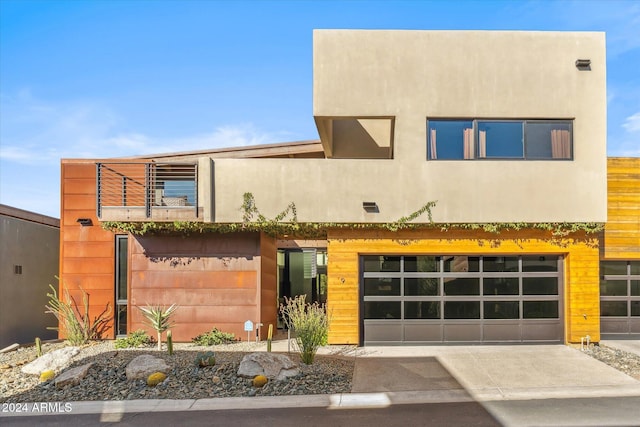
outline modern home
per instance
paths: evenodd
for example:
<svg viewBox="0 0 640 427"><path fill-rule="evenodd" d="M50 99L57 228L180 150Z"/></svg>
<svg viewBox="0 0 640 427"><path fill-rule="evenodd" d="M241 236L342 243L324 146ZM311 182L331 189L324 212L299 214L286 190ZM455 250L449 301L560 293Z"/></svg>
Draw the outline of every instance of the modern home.
<svg viewBox="0 0 640 427"><path fill-rule="evenodd" d="M246 321L251 321L257 337L264 338L268 324L282 327L277 308L286 296L306 295L307 301L325 303L331 317L330 344L411 345L450 343L561 343L600 340L602 336L640 337L640 158L606 158L606 62L604 33L583 32L428 31L317 30L313 35L313 113L320 140L126 158L62 160L61 286L76 296L84 288L96 314L110 306L112 322L108 339L145 327L138 306L179 304L173 338L183 342L215 327L244 338Z"/></svg>
<svg viewBox="0 0 640 427"><path fill-rule="evenodd" d="M60 220L44 215L6 205L0 203L0 349L13 344L33 343L36 336L43 340L58 338L58 333L47 328L57 326L57 319L51 314L45 313L45 306L48 302L47 293L51 292L49 284L57 285L56 276L58 275L60 242Z"/></svg>

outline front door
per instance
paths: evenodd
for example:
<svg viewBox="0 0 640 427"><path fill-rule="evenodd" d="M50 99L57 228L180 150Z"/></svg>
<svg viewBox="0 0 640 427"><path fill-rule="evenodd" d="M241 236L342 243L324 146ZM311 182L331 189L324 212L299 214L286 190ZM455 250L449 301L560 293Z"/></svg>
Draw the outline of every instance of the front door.
<svg viewBox="0 0 640 427"><path fill-rule="evenodd" d="M327 295L327 254L326 249L304 248L302 249L280 249L277 256L278 266L278 298L279 304L283 303L285 297L290 298L302 295L306 296L305 301L309 303L317 302L321 304L326 303ZM280 320L277 324L279 328L285 327Z"/></svg>

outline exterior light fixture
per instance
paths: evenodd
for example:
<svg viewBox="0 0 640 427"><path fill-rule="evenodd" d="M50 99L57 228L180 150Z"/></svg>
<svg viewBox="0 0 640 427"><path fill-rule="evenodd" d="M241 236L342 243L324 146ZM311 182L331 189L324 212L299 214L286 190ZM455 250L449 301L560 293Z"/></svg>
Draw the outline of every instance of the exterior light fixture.
<svg viewBox="0 0 640 427"><path fill-rule="evenodd" d="M578 59L575 61L575 65L577 69L583 71L587 71L591 70L591 60L589 59Z"/></svg>
<svg viewBox="0 0 640 427"><path fill-rule="evenodd" d="M92 226L93 224L92 219L90 218L78 218L77 221L81 226Z"/></svg>
<svg viewBox="0 0 640 427"><path fill-rule="evenodd" d="M376 202L363 202L363 208L366 212L373 213L377 213L380 211Z"/></svg>

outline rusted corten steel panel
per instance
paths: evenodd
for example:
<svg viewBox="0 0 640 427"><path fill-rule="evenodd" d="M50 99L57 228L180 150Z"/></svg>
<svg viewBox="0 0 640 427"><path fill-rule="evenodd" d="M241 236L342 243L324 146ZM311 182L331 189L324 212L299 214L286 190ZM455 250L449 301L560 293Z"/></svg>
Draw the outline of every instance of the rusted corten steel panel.
<svg viewBox="0 0 640 427"><path fill-rule="evenodd" d="M194 337L215 327L240 337L246 337L243 327L245 321L260 322L260 299L261 279L260 274L261 254L260 235L256 233L244 233L222 234L208 233L185 236L179 235L131 236L130 255L130 330L146 329L138 307L146 305L167 305L175 303L180 306L174 317L176 323L172 330L175 341L189 341Z"/></svg>
<svg viewBox="0 0 640 427"><path fill-rule="evenodd" d="M60 272L61 276L60 294L64 295L64 289L68 290L71 297L82 307L82 288L89 294L90 317L93 319L109 307L109 328L103 338L114 338L113 318L114 314L114 234L102 229L96 216L96 167L93 161L81 161L63 160L61 166L61 207ZM76 221L80 218L91 218L92 226L82 226ZM64 331L59 335L64 338Z"/></svg>
<svg viewBox="0 0 640 427"><path fill-rule="evenodd" d="M272 324L275 330L277 327L277 313L278 309L277 292L277 250L275 238L270 237L262 233L260 249L261 255L261 270L260 307L262 328L260 330L260 339L266 339L267 337L269 324Z"/></svg>

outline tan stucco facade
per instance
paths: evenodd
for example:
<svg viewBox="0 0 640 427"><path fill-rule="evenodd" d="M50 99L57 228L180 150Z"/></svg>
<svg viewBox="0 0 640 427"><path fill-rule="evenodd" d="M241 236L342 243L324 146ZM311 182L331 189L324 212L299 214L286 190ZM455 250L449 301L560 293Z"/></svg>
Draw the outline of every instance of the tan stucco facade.
<svg viewBox="0 0 640 427"><path fill-rule="evenodd" d="M212 212L209 217L216 222L241 222L242 193L252 192L263 215L274 216L294 201L300 222L392 222L415 211L429 201L438 201L432 219L436 222L606 222L606 114L605 33L448 31L379 31L319 30L314 32L314 114L326 155L332 159L213 159ZM558 119L573 120L573 159L538 161L517 160L427 161L427 120L432 118L497 119ZM380 212L370 214L361 207L364 201L376 202ZM575 66L576 59L590 59L591 69L583 72Z"/></svg>

